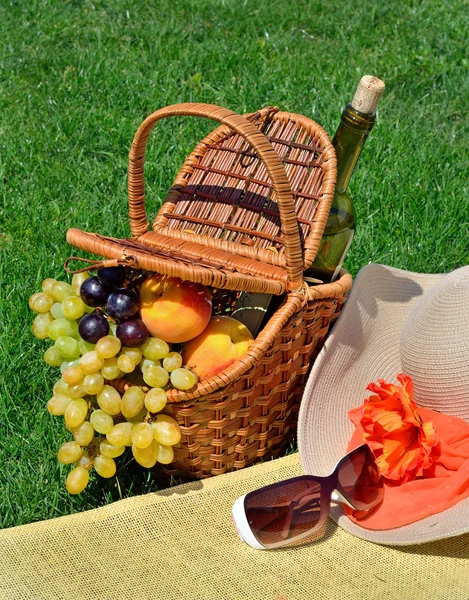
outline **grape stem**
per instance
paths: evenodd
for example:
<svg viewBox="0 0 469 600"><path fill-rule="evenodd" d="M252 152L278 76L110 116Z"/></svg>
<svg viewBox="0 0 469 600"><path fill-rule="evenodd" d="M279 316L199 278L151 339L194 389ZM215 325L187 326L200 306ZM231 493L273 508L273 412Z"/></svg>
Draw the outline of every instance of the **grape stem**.
<svg viewBox="0 0 469 600"><path fill-rule="evenodd" d="M64 266L65 271L70 274L76 274L84 272L96 270L103 267L124 266L131 266L138 267L138 260L132 255L127 256L124 254L122 258L118 259L95 260L76 256L71 256L65 261ZM87 263L87 266L74 270L70 269L68 265L71 260L79 261Z"/></svg>

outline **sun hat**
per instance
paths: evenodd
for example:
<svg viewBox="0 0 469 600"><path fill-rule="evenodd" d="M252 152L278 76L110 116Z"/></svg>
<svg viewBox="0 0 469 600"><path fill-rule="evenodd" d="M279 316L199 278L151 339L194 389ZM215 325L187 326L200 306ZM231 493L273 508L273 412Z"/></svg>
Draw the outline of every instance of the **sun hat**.
<svg viewBox="0 0 469 600"><path fill-rule="evenodd" d="M416 405L469 421L469 265L447 274L418 274L378 264L369 264L359 272L349 297L336 324L314 364L304 391L298 419L298 450L304 472L324 476L330 473L336 463L345 453L355 428L347 413L360 405L368 394L366 390L369 383L382 379L388 382L395 381L397 374L401 372L412 377ZM469 531L469 497L450 508L404 526L383 530L370 530L355 523L346 516L340 506L331 509L330 517L348 532L366 540L387 545L404 545L421 543L459 535Z"/></svg>

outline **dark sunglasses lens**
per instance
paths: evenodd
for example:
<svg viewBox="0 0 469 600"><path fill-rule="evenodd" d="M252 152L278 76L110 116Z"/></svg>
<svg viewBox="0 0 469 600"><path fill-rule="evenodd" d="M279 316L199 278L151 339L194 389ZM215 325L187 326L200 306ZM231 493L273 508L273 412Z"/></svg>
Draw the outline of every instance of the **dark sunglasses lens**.
<svg viewBox="0 0 469 600"><path fill-rule="evenodd" d="M338 486L346 499L359 511L367 511L379 505L382 501L384 492L382 480L372 452L368 447L362 446L345 457L339 466L338 473Z"/></svg>
<svg viewBox="0 0 469 600"><path fill-rule="evenodd" d="M247 519L253 533L260 543L266 547L292 540L303 533L312 531L320 521L321 513L321 485L312 479L293 479L251 492L246 495L244 504Z"/></svg>

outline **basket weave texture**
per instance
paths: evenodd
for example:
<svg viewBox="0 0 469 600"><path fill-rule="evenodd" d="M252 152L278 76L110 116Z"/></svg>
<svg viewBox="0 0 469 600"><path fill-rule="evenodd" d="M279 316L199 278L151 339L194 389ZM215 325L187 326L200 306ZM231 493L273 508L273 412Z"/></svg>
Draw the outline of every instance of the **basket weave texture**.
<svg viewBox="0 0 469 600"><path fill-rule="evenodd" d="M137 130L129 155L129 213L132 238L122 240L71 229L66 233L69 243L88 252L107 258L102 264L122 263L204 284L215 290L214 305L232 306L241 291L258 292L282 296L282 302L245 355L228 368L186 392L169 390L166 410L181 424L182 442L174 448L175 459L168 470L174 474L200 478L242 468L260 459L278 455L294 435L303 385L312 361L320 349L331 324L337 317L353 280L346 272L335 283L307 286L303 280L303 272L313 262L323 233L333 196L336 173L335 151L325 131L309 118L268 107L250 115L241 116L227 109L205 104L181 104L164 108L150 115ZM144 167L146 144L152 128L161 118L186 115L210 118L222 123L196 146L181 168L150 230L145 208ZM110 382L122 392L132 383L122 379Z"/></svg>

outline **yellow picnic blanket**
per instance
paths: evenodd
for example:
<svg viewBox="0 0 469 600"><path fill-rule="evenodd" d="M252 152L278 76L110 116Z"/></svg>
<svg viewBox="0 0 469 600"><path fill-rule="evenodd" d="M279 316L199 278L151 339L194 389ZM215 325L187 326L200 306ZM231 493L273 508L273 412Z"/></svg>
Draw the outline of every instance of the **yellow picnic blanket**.
<svg viewBox="0 0 469 600"><path fill-rule="evenodd" d="M230 515L232 504L237 497L262 485L301 474L298 454L224 475L117 502L108 506L77 514L0 531L0 599L123 600L309 600L336 599L340 600L469 599L469 535L413 547L397 548L379 546L354 537L329 522L323 538L311 544L272 551L254 550L238 540Z"/></svg>

